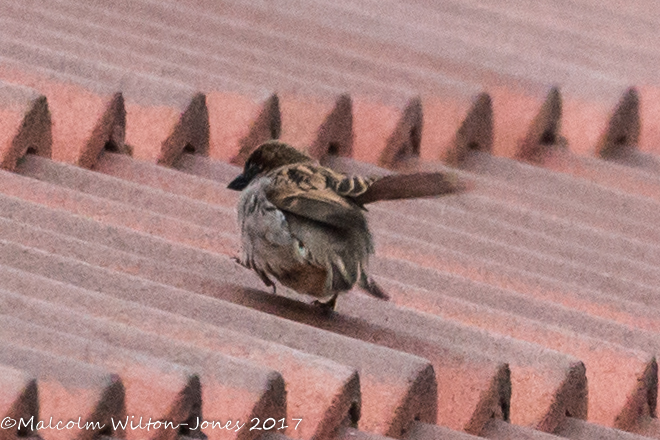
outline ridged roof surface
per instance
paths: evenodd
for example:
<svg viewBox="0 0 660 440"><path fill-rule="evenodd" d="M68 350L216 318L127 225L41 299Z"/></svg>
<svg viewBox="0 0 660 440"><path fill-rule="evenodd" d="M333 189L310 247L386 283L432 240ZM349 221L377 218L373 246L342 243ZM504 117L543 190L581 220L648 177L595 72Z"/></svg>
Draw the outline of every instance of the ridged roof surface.
<svg viewBox="0 0 660 440"><path fill-rule="evenodd" d="M263 436L302 439L552 439L660 439L657 411L658 369L655 355L660 351L660 159L659 5L650 1L543 0L526 4L511 1L279 0L275 1L147 0L118 1L29 0L0 3L0 438L96 439L100 436L133 439L255 439ZM385 303L355 291L340 297L336 313L324 314L308 300L280 286L275 296L253 273L234 263L240 244L236 222L237 193L226 188L254 147L271 138L282 139L338 171L359 174L448 170L467 183L470 190L443 198L384 202L370 206L368 216L377 246L370 272L392 299Z"/></svg>

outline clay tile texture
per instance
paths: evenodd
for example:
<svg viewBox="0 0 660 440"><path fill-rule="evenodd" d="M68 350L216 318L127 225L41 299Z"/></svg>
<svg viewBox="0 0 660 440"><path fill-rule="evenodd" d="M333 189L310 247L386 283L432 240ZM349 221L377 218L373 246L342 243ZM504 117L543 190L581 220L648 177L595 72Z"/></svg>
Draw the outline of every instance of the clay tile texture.
<svg viewBox="0 0 660 440"><path fill-rule="evenodd" d="M659 3L579 0L568 2L341 0L250 2L246 0L8 1L0 2L0 440L198 439L403 440L457 439L659 439L657 357L660 352L660 108ZM242 197L236 177L266 169L255 150L273 139L285 143L336 173L320 179L328 188L309 192L302 168L285 174L302 191L290 197L252 185ZM375 252L357 266L348 264L370 245L352 232L365 216ZM333 217L337 205L327 208L328 193L350 208ZM334 308L317 303L337 291L341 292ZM340 173L361 178L333 181ZM321 234L332 238L318 247Z"/></svg>

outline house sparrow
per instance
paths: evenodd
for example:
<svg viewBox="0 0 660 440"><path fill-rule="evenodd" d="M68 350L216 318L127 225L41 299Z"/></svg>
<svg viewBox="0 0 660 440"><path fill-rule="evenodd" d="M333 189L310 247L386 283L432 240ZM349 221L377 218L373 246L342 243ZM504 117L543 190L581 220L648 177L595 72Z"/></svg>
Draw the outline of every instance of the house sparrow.
<svg viewBox="0 0 660 440"><path fill-rule="evenodd" d="M318 298L329 298L326 302L314 301L327 310L334 309L338 295L349 290L356 284L370 294L385 301L390 298L367 274L368 260L374 249L363 206L374 201L437 195L458 191L459 185L441 173L423 173L377 177L346 176L316 163L313 159L284 143L273 140L260 145L247 159L243 172L227 186L233 190L243 190L238 205L238 221L241 228L242 256L239 263L255 271L266 285L276 289L270 275L284 285L298 292Z"/></svg>

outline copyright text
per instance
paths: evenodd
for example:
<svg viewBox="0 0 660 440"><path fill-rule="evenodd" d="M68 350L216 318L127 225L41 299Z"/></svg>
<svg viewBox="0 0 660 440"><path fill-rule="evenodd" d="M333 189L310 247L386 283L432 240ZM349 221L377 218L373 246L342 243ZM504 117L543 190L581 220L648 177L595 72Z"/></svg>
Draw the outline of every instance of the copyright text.
<svg viewBox="0 0 660 440"><path fill-rule="evenodd" d="M216 429L222 429L237 432L246 427L247 423L242 423L238 420L217 421L204 420L198 417L191 423L177 423L170 421L131 416L123 419L110 418L110 424L113 430L138 430L178 429L186 426L190 431ZM98 422L83 422L80 416L77 420L61 421L55 421L51 416L49 420L36 420L33 415L30 419L6 417L0 421L0 429L26 429L30 431L50 430L103 430L108 425ZM248 430L282 430L289 427L286 417L278 419L268 418L262 421L255 417L250 422ZM290 426L296 431L303 418L290 418L294 422Z"/></svg>

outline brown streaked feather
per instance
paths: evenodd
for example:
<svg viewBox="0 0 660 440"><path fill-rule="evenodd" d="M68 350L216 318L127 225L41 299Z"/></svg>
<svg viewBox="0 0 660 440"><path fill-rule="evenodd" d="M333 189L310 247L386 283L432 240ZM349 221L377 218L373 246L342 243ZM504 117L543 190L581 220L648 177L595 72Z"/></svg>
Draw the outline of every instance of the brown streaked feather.
<svg viewBox="0 0 660 440"><path fill-rule="evenodd" d="M364 223L365 221L361 206L345 195L352 194L361 194L368 188L363 179L352 179L325 168L307 164L296 164L277 169L275 174L270 175L272 182L266 192L266 196L271 203L280 209L297 215L339 228L344 228ZM337 193L338 186L344 194Z"/></svg>
<svg viewBox="0 0 660 440"><path fill-rule="evenodd" d="M403 174L388 175L373 181L366 191L352 199L358 204L362 205L378 201L437 196L449 194L461 191L465 188L454 175L450 174L435 172L429 172L425 173Z"/></svg>
<svg viewBox="0 0 660 440"><path fill-rule="evenodd" d="M329 183L336 193L344 197L349 197L353 199L365 193L377 178L372 177L352 176L347 176L335 173L335 174Z"/></svg>

